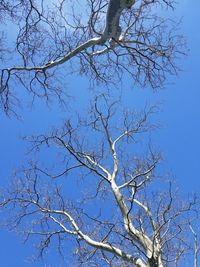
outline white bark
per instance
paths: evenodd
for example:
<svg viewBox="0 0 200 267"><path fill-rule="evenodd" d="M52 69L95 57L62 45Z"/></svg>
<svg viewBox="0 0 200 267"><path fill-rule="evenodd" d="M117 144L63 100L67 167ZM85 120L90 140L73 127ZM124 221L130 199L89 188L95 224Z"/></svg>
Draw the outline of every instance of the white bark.
<svg viewBox="0 0 200 267"><path fill-rule="evenodd" d="M76 235L80 238L84 240L87 244L95 248L109 252L121 258L126 261L134 263L137 267L146 267L146 264L139 258L134 257L130 254L129 254L118 248L110 244L96 241L86 234L83 233L72 216L67 212L65 211L55 210L51 210L44 208L40 208L41 211L45 213L55 214L64 215L69 221L74 230L75 231L72 231L68 229L58 220L54 217L55 216L50 215L50 218L57 224L68 234Z"/></svg>
<svg viewBox="0 0 200 267"><path fill-rule="evenodd" d="M100 37L96 37L89 40L75 48L60 59L53 61L49 62L46 64L42 66L26 67L15 67L8 69L9 73L11 71L18 71L22 70L31 71L44 71L44 70L52 68L64 63L74 57L81 52L88 48L99 44L103 44L108 40L111 38L118 40L121 34L121 28L119 24L120 22L120 17L123 10L127 8L131 8L135 1L133 0L110 0L108 6L105 29Z"/></svg>

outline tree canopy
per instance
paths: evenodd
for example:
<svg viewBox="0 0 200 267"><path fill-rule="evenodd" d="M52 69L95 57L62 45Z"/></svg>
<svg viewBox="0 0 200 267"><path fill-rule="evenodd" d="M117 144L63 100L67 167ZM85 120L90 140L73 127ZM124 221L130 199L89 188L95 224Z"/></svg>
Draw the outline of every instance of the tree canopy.
<svg viewBox="0 0 200 267"><path fill-rule="evenodd" d="M91 83L95 96L89 100L90 106L86 113L80 107L76 114L69 110L62 126L42 134L25 137L30 142L29 151L30 159L15 172L8 186L1 189L0 200L0 208L3 215L2 221L5 227L18 232L28 240L36 241L40 257L53 246L64 259L71 258L70 266L99 266L175 267L184 265L185 258L191 258L194 267L198 267L199 245L198 227L199 215L199 199L195 196L190 196L184 201L179 191L174 188L172 176L163 174L161 167L162 155L152 144L151 135L157 128L154 118L158 111L158 105L147 105L140 111L122 106L122 101L109 93L106 88L114 89L126 79L134 86L141 87L162 88L166 78L178 72L177 58L185 53L185 40L177 31L178 23L173 21L170 16L166 18L167 11L173 10L175 3L171 0L94 0L74 1L70 0L50 1L44 0L12 1L0 0L0 21L2 25L0 44L1 75L0 86L1 107L4 114L13 114L25 99L22 89L27 92L31 101L41 97L47 101L56 97L59 101L63 101L64 94L67 93L66 80L71 77L84 75ZM9 27L12 36L5 34ZM102 91L97 93L99 84Z"/></svg>
<svg viewBox="0 0 200 267"><path fill-rule="evenodd" d="M21 0L17 1L0 1L0 16L2 24L1 41L1 77L0 84L1 106L7 114L22 102L16 91L26 89L33 99L37 97L47 99L56 97L60 98L67 90L62 79L73 72L79 75L86 75L94 85L100 83L104 85L117 84L126 74L131 79L133 85L148 86L155 88L162 87L167 73L176 74L178 69L176 65L176 60L179 55L185 53L184 40L177 30L177 22L165 17L166 8L173 8L173 0L139 0L135 1L115 0L106 1L102 0L68 1L58 1L32 0L26 1ZM4 36L8 26L12 32L12 45Z"/></svg>

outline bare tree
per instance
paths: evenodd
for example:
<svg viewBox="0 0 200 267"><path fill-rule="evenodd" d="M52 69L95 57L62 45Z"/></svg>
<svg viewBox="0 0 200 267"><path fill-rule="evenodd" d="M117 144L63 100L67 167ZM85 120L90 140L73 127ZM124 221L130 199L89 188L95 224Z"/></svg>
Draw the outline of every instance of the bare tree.
<svg viewBox="0 0 200 267"><path fill-rule="evenodd" d="M17 229L22 231L28 239L36 235L37 239L41 241L39 246L41 254L58 240L57 247L64 256L69 256L64 247L70 246L74 248L73 252L74 260L71 266L136 266L141 267L186 266L183 262L184 256L193 251L193 234L195 238L194 255L196 267L199 249L197 235L194 230L195 218L198 218L196 198L192 198L184 203L178 199L178 192L172 190L172 184L163 180L156 169L161 159L160 154L155 152L149 143L147 133L156 127L151 116L158 111L155 107L146 108L141 112L121 112L115 102L110 104L104 96L95 98L87 119L67 120L62 130L53 130L51 134L31 138L31 151L41 151L43 160L45 156L43 147L47 148L48 157L52 154L53 167L48 166L44 167L44 162L31 162L29 167L23 168L16 176L12 185L1 193L1 208L7 210L7 225L12 229ZM140 149L146 142L147 148Z"/></svg>
<svg viewBox="0 0 200 267"><path fill-rule="evenodd" d="M79 1L63 0L58 1L36 0L9 0L0 0L0 16L3 32L13 32L1 49L6 52L3 62L1 59L0 89L1 105L5 112L14 111L14 106L19 104L21 97L19 93L21 88L27 90L33 98L38 97L48 99L56 96L61 97L66 90L64 80L67 74L76 73L88 76L92 82L107 84L119 82L125 73L129 75L134 84L142 86L150 85L154 88L162 86L167 73L176 74L177 70L175 60L179 55L184 53L184 39L176 33L177 24L170 19L163 18L159 15L167 10L161 7L168 7L173 8L173 0L83 0ZM11 40L13 44L10 48Z"/></svg>

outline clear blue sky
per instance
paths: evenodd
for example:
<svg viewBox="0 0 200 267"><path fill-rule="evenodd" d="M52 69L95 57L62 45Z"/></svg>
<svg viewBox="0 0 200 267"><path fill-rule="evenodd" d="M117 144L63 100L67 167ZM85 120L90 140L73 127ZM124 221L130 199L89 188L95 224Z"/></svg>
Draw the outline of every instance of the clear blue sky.
<svg viewBox="0 0 200 267"><path fill-rule="evenodd" d="M200 18L199 14L200 6L200 0L181 0L176 13L177 18L181 17L183 18L181 31L186 37L190 51L188 57L180 62L183 71L173 81L173 85L167 85L165 89L153 94L149 89L146 90L125 91L123 97L125 104L130 106L134 106L134 102L141 101L141 103L163 101L163 112L158 116L157 120L163 127L155 136L154 140L163 152L165 156L165 162L164 166L174 173L181 189L185 193L198 191L200 187L199 166L200 167L200 102L200 70L199 66L200 56L200 30L199 32ZM23 111L23 120L8 119L4 115L0 114L1 128L0 151L0 170L1 184L6 185L12 170L24 162L27 143L19 139L20 136L45 132L53 126L59 124L68 112L62 112L58 111L58 107L54 106L51 110L47 110L43 103L39 103L32 109L25 107ZM0 266L9 267L20 266L18 267L33 266L44 266L44 263L28 263L26 260L32 255L31 246L23 245L21 237L17 237L12 233L0 230ZM82 106L87 103L88 90L82 79L78 79L71 82L71 87L75 97L74 104L77 103ZM50 260L49 266L59 266L56 258Z"/></svg>

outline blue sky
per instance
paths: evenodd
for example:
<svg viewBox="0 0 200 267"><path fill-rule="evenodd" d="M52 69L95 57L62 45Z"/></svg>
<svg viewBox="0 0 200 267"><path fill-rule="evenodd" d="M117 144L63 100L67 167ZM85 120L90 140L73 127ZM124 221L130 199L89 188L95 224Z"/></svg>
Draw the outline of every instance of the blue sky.
<svg viewBox="0 0 200 267"><path fill-rule="evenodd" d="M200 165L200 138L200 106L199 102L200 98L200 73L199 69L200 51L200 34L199 30L200 20L199 12L200 8L200 1L196 0L182 0L175 12L177 18L182 17L182 25L180 30L186 37L188 45L189 51L188 57L180 61L181 68L183 69L179 76L173 79L173 83L167 85L163 90L154 93L148 89L137 89L131 90L127 89L122 95L123 100L125 105L134 107L138 103L150 103L163 102L162 113L157 116L157 120L162 126L153 139L156 144L164 154L165 160L164 167L173 173L177 179L177 183L185 194L198 191L200 187L199 167ZM1 167L0 171L1 181L1 185L6 185L13 169L24 163L27 143L19 138L22 136L46 132L53 126L58 126L64 118L70 116L68 111L60 111L56 105L49 109L40 101L31 109L25 106L23 112L23 120L9 119L0 113L1 128L0 151ZM22 267L29 266L46 266L41 262L29 264L26 260L32 255L31 244L23 246L21 237L17 237L14 233L10 233L0 229L0 242L1 246L0 255L0 265L6 267L18 266ZM87 82L82 78L74 80L70 82L70 86L75 98L72 100L71 105L79 105L83 109L90 94L88 90ZM50 259L49 266L58 266L57 259Z"/></svg>

